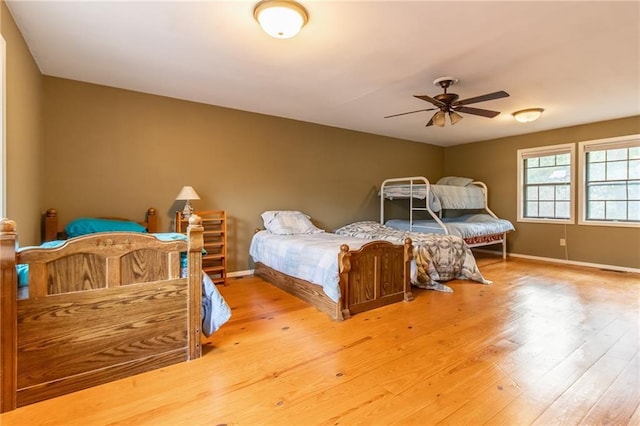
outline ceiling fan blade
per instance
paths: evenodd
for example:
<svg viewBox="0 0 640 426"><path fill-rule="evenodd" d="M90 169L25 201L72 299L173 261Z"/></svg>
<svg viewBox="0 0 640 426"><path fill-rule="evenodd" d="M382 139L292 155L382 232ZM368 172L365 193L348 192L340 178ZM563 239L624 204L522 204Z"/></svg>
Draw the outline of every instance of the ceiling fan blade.
<svg viewBox="0 0 640 426"><path fill-rule="evenodd" d="M455 111L471 114L485 117L490 118L492 118L500 114L500 112L470 107L461 106L455 108L454 107Z"/></svg>
<svg viewBox="0 0 640 426"><path fill-rule="evenodd" d="M431 103L439 107L446 106L446 104L434 98L430 97L426 95L414 95L414 97Z"/></svg>
<svg viewBox="0 0 640 426"><path fill-rule="evenodd" d="M433 125L433 116L426 125L425 127L428 127Z"/></svg>
<svg viewBox="0 0 640 426"><path fill-rule="evenodd" d="M399 116L404 115L420 112L433 110L437 108L431 108L429 109L423 109L412 111L402 113L386 116L383 118L390 118Z"/></svg>
<svg viewBox="0 0 640 426"><path fill-rule="evenodd" d="M461 100L457 101L452 104L454 106L464 105L498 99L510 96L507 92L503 91L499 91L475 97Z"/></svg>

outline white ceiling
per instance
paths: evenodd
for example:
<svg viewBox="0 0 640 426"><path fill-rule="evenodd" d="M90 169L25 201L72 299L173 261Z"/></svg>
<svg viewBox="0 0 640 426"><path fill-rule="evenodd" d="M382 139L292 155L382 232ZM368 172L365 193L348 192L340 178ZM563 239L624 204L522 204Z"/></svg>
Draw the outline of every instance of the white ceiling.
<svg viewBox="0 0 640 426"><path fill-rule="evenodd" d="M7 0L7 4L43 74L399 138L445 146L539 131L640 114L640 2L636 1L494 1L336 1L300 0L309 12L309 21L298 36L284 41L267 36L252 17L256 1L43 1ZM468 115L456 126L425 127L434 111L383 119L389 115L432 106L411 95L435 95L443 91L432 82L440 76L454 76L461 81L450 90L463 99L505 89L511 97L470 105L503 112L493 119ZM539 121L526 124L516 123L510 113L514 111L534 106L546 109Z"/></svg>

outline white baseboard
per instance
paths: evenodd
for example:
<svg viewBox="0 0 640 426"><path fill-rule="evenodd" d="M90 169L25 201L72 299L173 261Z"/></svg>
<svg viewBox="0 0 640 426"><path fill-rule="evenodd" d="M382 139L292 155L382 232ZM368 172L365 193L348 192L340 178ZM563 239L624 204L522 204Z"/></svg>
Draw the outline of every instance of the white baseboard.
<svg viewBox="0 0 640 426"><path fill-rule="evenodd" d="M640 269L613 265L600 264L552 258L519 254L513 253L507 253L507 257L521 258L540 261L578 266L590 267L593 268L610 270L623 272L640 273ZM475 248L472 250L494 254L501 256L503 252Z"/></svg>

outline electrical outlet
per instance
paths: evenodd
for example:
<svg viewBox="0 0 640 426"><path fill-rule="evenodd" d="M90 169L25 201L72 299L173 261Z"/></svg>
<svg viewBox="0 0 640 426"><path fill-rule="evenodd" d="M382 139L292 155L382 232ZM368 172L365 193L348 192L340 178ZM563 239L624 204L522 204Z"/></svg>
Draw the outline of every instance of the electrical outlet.
<svg viewBox="0 0 640 426"><path fill-rule="evenodd" d="M566 239L562 238L560 240L560 246L564 246L562 247L566 246Z"/></svg>

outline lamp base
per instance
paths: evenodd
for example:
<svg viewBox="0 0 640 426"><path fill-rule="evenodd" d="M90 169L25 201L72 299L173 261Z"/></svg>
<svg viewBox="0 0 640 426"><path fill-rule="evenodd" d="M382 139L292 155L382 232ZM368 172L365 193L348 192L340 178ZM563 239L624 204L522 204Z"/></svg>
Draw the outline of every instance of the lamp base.
<svg viewBox="0 0 640 426"><path fill-rule="evenodd" d="M193 214L193 209L191 205L190 204L189 200L186 201L182 214L183 218L187 219L188 218Z"/></svg>

